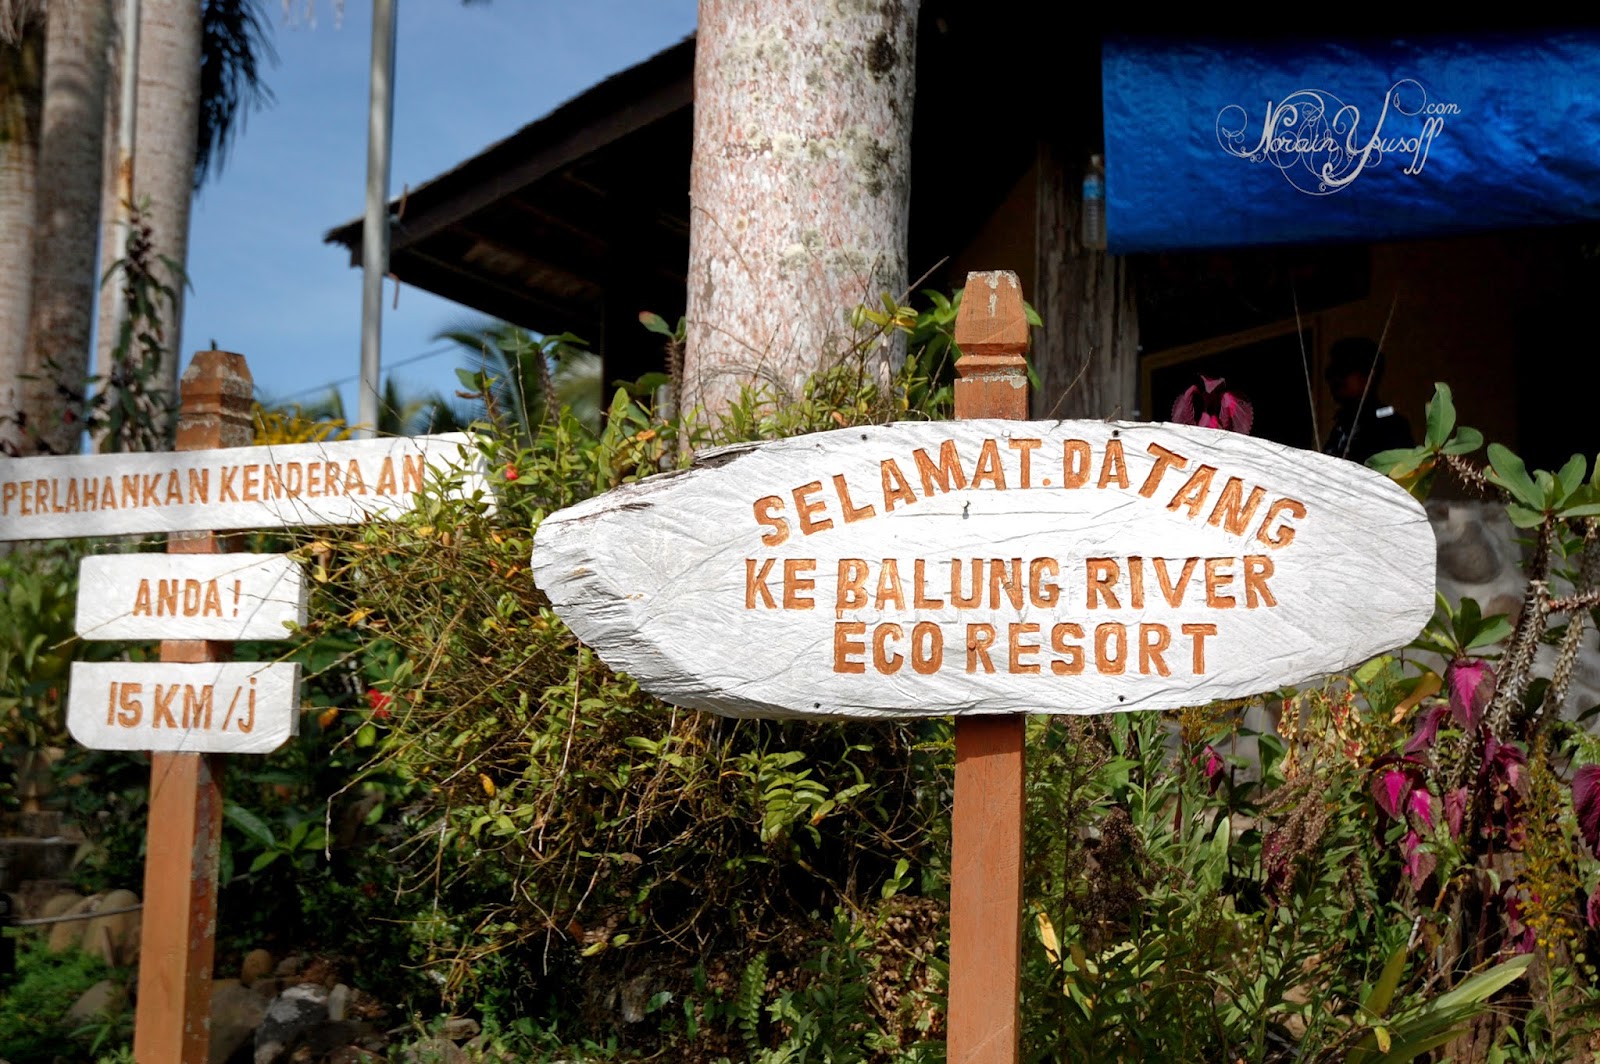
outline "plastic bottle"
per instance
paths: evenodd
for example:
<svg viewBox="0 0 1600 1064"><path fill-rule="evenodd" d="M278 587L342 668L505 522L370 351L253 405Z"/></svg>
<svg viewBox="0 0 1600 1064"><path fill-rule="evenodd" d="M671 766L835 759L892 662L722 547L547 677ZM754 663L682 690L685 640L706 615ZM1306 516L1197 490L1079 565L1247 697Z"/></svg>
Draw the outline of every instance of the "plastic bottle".
<svg viewBox="0 0 1600 1064"><path fill-rule="evenodd" d="M1104 160L1102 154L1092 154L1082 182L1082 245L1090 250L1105 250L1107 246L1105 180Z"/></svg>

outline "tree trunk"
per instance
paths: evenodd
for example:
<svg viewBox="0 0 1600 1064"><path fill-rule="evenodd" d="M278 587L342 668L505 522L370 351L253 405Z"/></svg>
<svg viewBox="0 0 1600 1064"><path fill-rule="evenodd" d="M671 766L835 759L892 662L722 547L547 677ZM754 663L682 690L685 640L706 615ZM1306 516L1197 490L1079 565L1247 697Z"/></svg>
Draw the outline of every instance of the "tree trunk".
<svg viewBox="0 0 1600 1064"><path fill-rule="evenodd" d="M19 419L22 412L21 391L33 258L36 158L41 85L42 35L37 21L29 24L16 44L0 44L0 265L0 371L0 454L22 454L27 434Z"/></svg>
<svg viewBox="0 0 1600 1064"><path fill-rule="evenodd" d="M49 6L39 159L40 172L52 175L37 188L32 300L27 335L26 366L31 379L23 383L23 405L34 450L45 453L76 453L82 429L81 402L87 371L96 292L96 251L105 91L105 36L111 15L110 0L59 0Z"/></svg>
<svg viewBox="0 0 1600 1064"><path fill-rule="evenodd" d="M192 0L141 0L138 69L138 100L135 126L134 199L145 206L144 220L152 229L155 255L173 260L181 269L186 262L199 114L201 38L200 5ZM160 307L165 352L159 377L150 386L176 396L184 276L172 274L159 259L153 264L161 281L178 293L173 306ZM114 164L105 167L105 222L101 274L125 252L110 238L115 176ZM97 340L96 372L105 376L111 371L111 352L117 338L101 327ZM107 159L115 160L116 100L113 77L107 110L109 135ZM109 307L121 294L109 290L101 296L101 323L110 321Z"/></svg>
<svg viewBox="0 0 1600 1064"><path fill-rule="evenodd" d="M1036 285L1033 303L1044 324L1033 348L1032 360L1041 384L1032 397L1034 418L1134 418L1138 392L1138 328L1133 289L1125 258L1085 248L1082 241L1082 158L1074 166L1059 147L1042 141L1038 155Z"/></svg>
<svg viewBox="0 0 1600 1064"><path fill-rule="evenodd" d="M700 0L697 35L684 409L721 410L748 384L770 389L769 399L780 402L794 395L805 376L851 353L857 338L848 321L856 304L878 305L882 292L900 297L906 282L906 251L917 0L835 3L824 0ZM880 372L897 361L904 346L893 342L864 351L870 372Z"/></svg>

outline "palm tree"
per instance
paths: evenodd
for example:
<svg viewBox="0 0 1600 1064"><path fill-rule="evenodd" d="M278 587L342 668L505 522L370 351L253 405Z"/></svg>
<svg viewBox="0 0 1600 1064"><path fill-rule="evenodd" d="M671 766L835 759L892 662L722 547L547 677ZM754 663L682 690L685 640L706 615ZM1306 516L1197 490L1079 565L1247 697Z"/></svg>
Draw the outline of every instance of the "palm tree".
<svg viewBox="0 0 1600 1064"><path fill-rule="evenodd" d="M568 333L540 337L507 322L462 322L441 331L434 339L452 341L464 349L472 369L460 371L476 390L481 384L495 410L481 413L506 418L522 438L529 439L540 424L560 408L569 408L575 418L595 432L599 427L604 398L601 357L581 348L582 340Z"/></svg>
<svg viewBox="0 0 1600 1064"><path fill-rule="evenodd" d="M138 99L135 128L134 198L152 229L155 261L169 261L178 267L179 275L161 279L181 295L167 311L171 319L164 333L165 352L158 381L168 390L176 390L176 367L181 347L181 296L187 281L180 273L186 261L191 197L203 180L221 170L229 144L247 110L270 102L271 94L261 81L263 61L275 62L262 0L141 0L139 22ZM108 167L101 199L102 247L113 248L117 193L114 169ZM110 377L116 337L110 329L99 330L96 366L100 377ZM109 285L100 296L100 320L110 322L119 293ZM107 109L114 120L116 100ZM121 256L108 253L107 263Z"/></svg>
<svg viewBox="0 0 1600 1064"><path fill-rule="evenodd" d="M392 377L384 379L377 430L378 436L409 436L458 431L466 427L470 419L437 393L421 395L405 395ZM343 432L350 428L341 392L331 387L323 398L307 403L285 403L268 400L260 404L262 408L280 415L283 420L307 429L314 425L334 426L336 431Z"/></svg>
<svg viewBox="0 0 1600 1064"><path fill-rule="evenodd" d="M0 451L16 454L26 435L20 423L21 402L20 389L32 276L35 184L43 58L43 25L30 11L12 12L0 1L0 13L19 16L17 23L0 26L0 263L5 264L0 270Z"/></svg>
<svg viewBox="0 0 1600 1064"><path fill-rule="evenodd" d="M106 39L113 18L110 0L61 0L48 6L38 168L51 177L36 188L31 303L27 319L22 408L28 420L26 449L62 454L75 451L82 431L81 399L87 372L96 282L95 248L106 87Z"/></svg>

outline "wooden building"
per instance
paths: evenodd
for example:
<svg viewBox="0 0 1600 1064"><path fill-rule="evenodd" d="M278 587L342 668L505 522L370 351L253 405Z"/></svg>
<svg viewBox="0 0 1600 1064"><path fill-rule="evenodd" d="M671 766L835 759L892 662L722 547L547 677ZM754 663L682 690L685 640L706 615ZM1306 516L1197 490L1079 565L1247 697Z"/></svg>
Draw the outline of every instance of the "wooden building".
<svg viewBox="0 0 1600 1064"><path fill-rule="evenodd" d="M1258 435L1314 447L1329 431L1333 405L1321 376L1331 345L1348 336L1382 337L1388 368L1382 398L1418 424L1435 380L1454 386L1461 418L1546 466L1575 451L1596 449L1587 414L1594 360L1585 319L1600 282L1600 231L1582 225L1507 229L1439 239L1160 251L1120 256L1085 249L1079 237L1082 181L1090 155L1103 145L1100 32L1074 25L1070 13L998 19L984 6L925 0L921 15L912 155L910 273L927 287L949 290L971 269L1014 268L1045 323L1031 357L1045 385L1035 397L1034 416L1166 417L1176 394L1200 372L1224 376L1255 403ZM573 331L603 353L609 382L661 367L661 343L637 323L641 309L675 320L683 309L688 248L693 39L615 75L393 203L392 270L401 280L539 332ZM359 220L327 235L360 259Z"/></svg>

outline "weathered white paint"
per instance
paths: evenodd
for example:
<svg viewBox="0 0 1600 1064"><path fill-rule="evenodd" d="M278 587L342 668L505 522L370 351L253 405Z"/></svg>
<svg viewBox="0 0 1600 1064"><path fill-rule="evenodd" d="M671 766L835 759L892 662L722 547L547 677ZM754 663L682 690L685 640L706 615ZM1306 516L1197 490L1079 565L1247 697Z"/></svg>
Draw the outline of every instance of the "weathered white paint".
<svg viewBox="0 0 1600 1064"><path fill-rule="evenodd" d="M182 639L223 641L287 639L290 634L286 624L303 625L306 619L307 585L302 567L285 555L255 554L144 554L93 555L82 560L75 622L77 633L85 639L108 640Z"/></svg>
<svg viewBox="0 0 1600 1064"><path fill-rule="evenodd" d="M95 749L263 754L273 751L299 730L299 665L290 663L263 663L74 662L72 669L68 707L68 730L81 745Z"/></svg>
<svg viewBox="0 0 1600 1064"><path fill-rule="evenodd" d="M469 435L456 434L173 452L0 459L0 540L359 523L380 515L393 515L413 507L414 493L438 471L465 467L462 492L489 491Z"/></svg>
<svg viewBox="0 0 1600 1064"><path fill-rule="evenodd" d="M1142 423L965 421L843 430L711 452L692 471L649 478L549 516L536 533L532 570L559 615L608 662L666 701L732 715L875 717L997 712L1090 712L1177 707L1266 692L1351 665L1413 639L1433 610L1434 538L1421 506L1391 481L1353 463L1219 430ZM1115 604L1090 590L1091 558L1116 561ZM978 604L957 609L950 578L959 561L961 593L970 597L974 558L984 571ZM949 451L962 471L942 491L934 465ZM1184 459L1163 465L1158 447ZM985 666L985 625L994 631ZM1123 454L1124 482L1110 456Z"/></svg>

